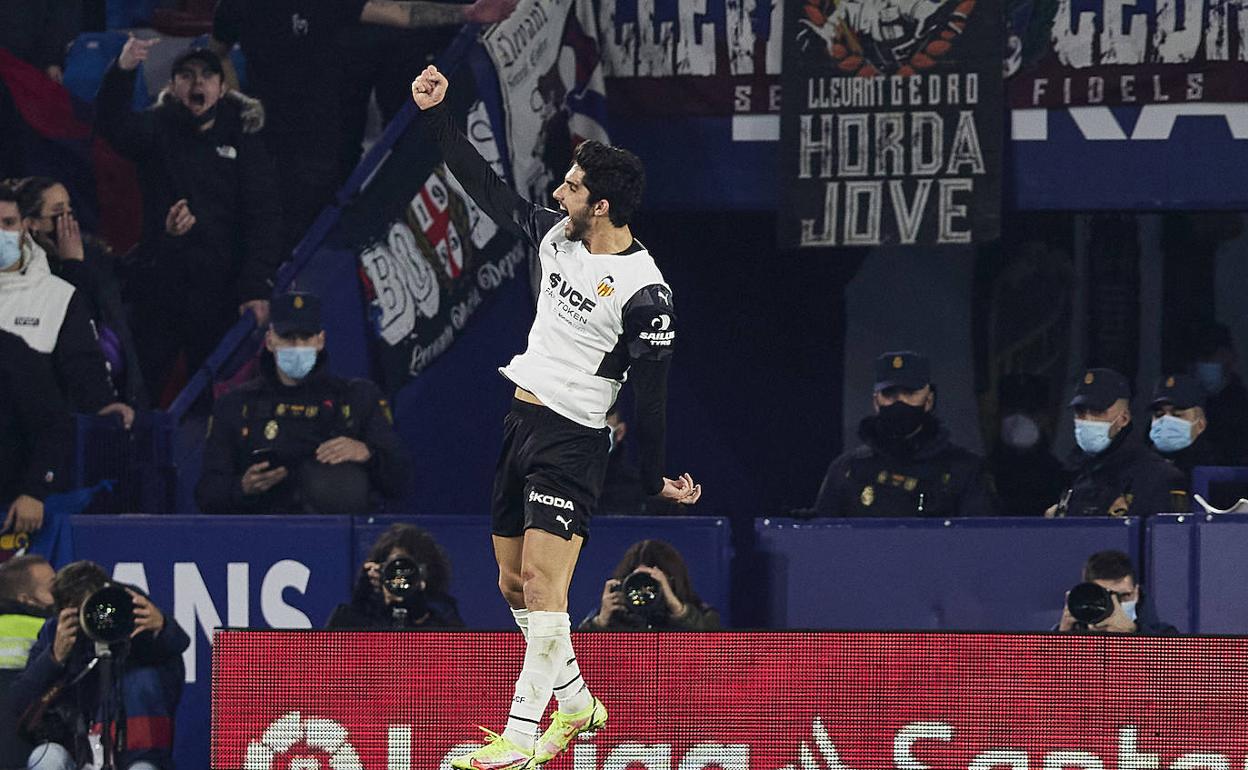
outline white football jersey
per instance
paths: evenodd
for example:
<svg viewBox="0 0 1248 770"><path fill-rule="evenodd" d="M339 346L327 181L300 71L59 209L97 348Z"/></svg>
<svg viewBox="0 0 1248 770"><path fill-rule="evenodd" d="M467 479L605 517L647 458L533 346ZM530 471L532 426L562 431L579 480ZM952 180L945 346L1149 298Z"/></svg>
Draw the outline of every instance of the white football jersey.
<svg viewBox="0 0 1248 770"><path fill-rule="evenodd" d="M648 349L658 358L670 353L675 335L671 291L648 251L637 242L625 254L591 254L580 241L569 241L564 235L564 220L560 220L543 236L538 249L542 277L538 289L536 317L529 334L527 349L499 371L517 385L532 393L554 412L590 428L604 428L607 412L614 403L626 375L631 356Z"/></svg>

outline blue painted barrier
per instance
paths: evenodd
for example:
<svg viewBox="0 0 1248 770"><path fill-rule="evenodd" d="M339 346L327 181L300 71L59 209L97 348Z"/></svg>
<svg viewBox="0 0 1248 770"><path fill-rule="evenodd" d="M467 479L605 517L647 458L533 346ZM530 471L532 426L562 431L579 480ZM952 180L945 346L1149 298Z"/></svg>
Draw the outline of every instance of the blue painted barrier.
<svg viewBox="0 0 1248 770"><path fill-rule="evenodd" d="M1141 525L1138 519L842 519L807 522L788 519L763 519L756 522L759 547L765 566L759 581L768 581L769 627L860 630L1046 630L1059 621L1064 592L1079 581L1082 565L1091 553L1108 548L1126 551L1138 565Z"/></svg>
<svg viewBox="0 0 1248 770"><path fill-rule="evenodd" d="M1248 514L1205 514L1156 515L1150 520L1146 540L1148 571L1147 584L1161 618L1175 625L1182 633L1245 633L1248 629L1248 588L1243 579L1245 555L1248 551Z"/></svg>

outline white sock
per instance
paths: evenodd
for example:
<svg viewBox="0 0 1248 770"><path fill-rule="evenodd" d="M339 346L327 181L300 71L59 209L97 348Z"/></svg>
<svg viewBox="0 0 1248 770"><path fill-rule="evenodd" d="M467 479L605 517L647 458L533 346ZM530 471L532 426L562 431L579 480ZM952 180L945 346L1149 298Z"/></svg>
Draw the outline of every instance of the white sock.
<svg viewBox="0 0 1248 770"><path fill-rule="evenodd" d="M511 607L511 612L516 624L520 629L524 637L528 639L529 621L529 610L525 608L516 609Z"/></svg>
<svg viewBox="0 0 1248 770"><path fill-rule="evenodd" d="M579 670L579 666L574 652L556 676L553 692L558 701L560 711L567 714L579 713L592 706L593 698ZM527 640L529 625L529 610L525 608L516 609L512 607L511 612L517 625Z"/></svg>
<svg viewBox="0 0 1248 770"><path fill-rule="evenodd" d="M551 697L556 678L564 662L573 657L570 639L570 621L567 612L529 611L529 629L523 666L515 687L513 699L503 737L517 746L533 750L540 735L541 720Z"/></svg>
<svg viewBox="0 0 1248 770"><path fill-rule="evenodd" d="M593 703L593 698L581 674L577 660L569 644L569 649L572 653L559 671L553 691L558 701L559 711L566 714L573 714L582 712L591 707Z"/></svg>

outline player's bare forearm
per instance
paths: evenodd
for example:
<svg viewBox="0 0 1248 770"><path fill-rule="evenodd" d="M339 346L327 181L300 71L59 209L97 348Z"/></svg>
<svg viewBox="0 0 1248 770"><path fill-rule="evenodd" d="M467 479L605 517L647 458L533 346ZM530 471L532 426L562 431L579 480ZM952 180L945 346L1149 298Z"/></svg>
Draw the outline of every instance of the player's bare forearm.
<svg viewBox="0 0 1248 770"><path fill-rule="evenodd" d="M369 0L363 8L360 18L361 22L405 28L420 28L446 26L461 24L468 20L466 10L469 6L453 3L431 2L427 0Z"/></svg>

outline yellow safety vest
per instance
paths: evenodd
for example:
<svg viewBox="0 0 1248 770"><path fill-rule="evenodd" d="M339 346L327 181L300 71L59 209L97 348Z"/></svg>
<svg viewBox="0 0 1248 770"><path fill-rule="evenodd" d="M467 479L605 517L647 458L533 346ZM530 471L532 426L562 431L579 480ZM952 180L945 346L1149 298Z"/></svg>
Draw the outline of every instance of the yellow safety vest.
<svg viewBox="0 0 1248 770"><path fill-rule="evenodd" d="M26 666L29 651L45 621L44 618L19 614L0 614L0 670L23 670Z"/></svg>

